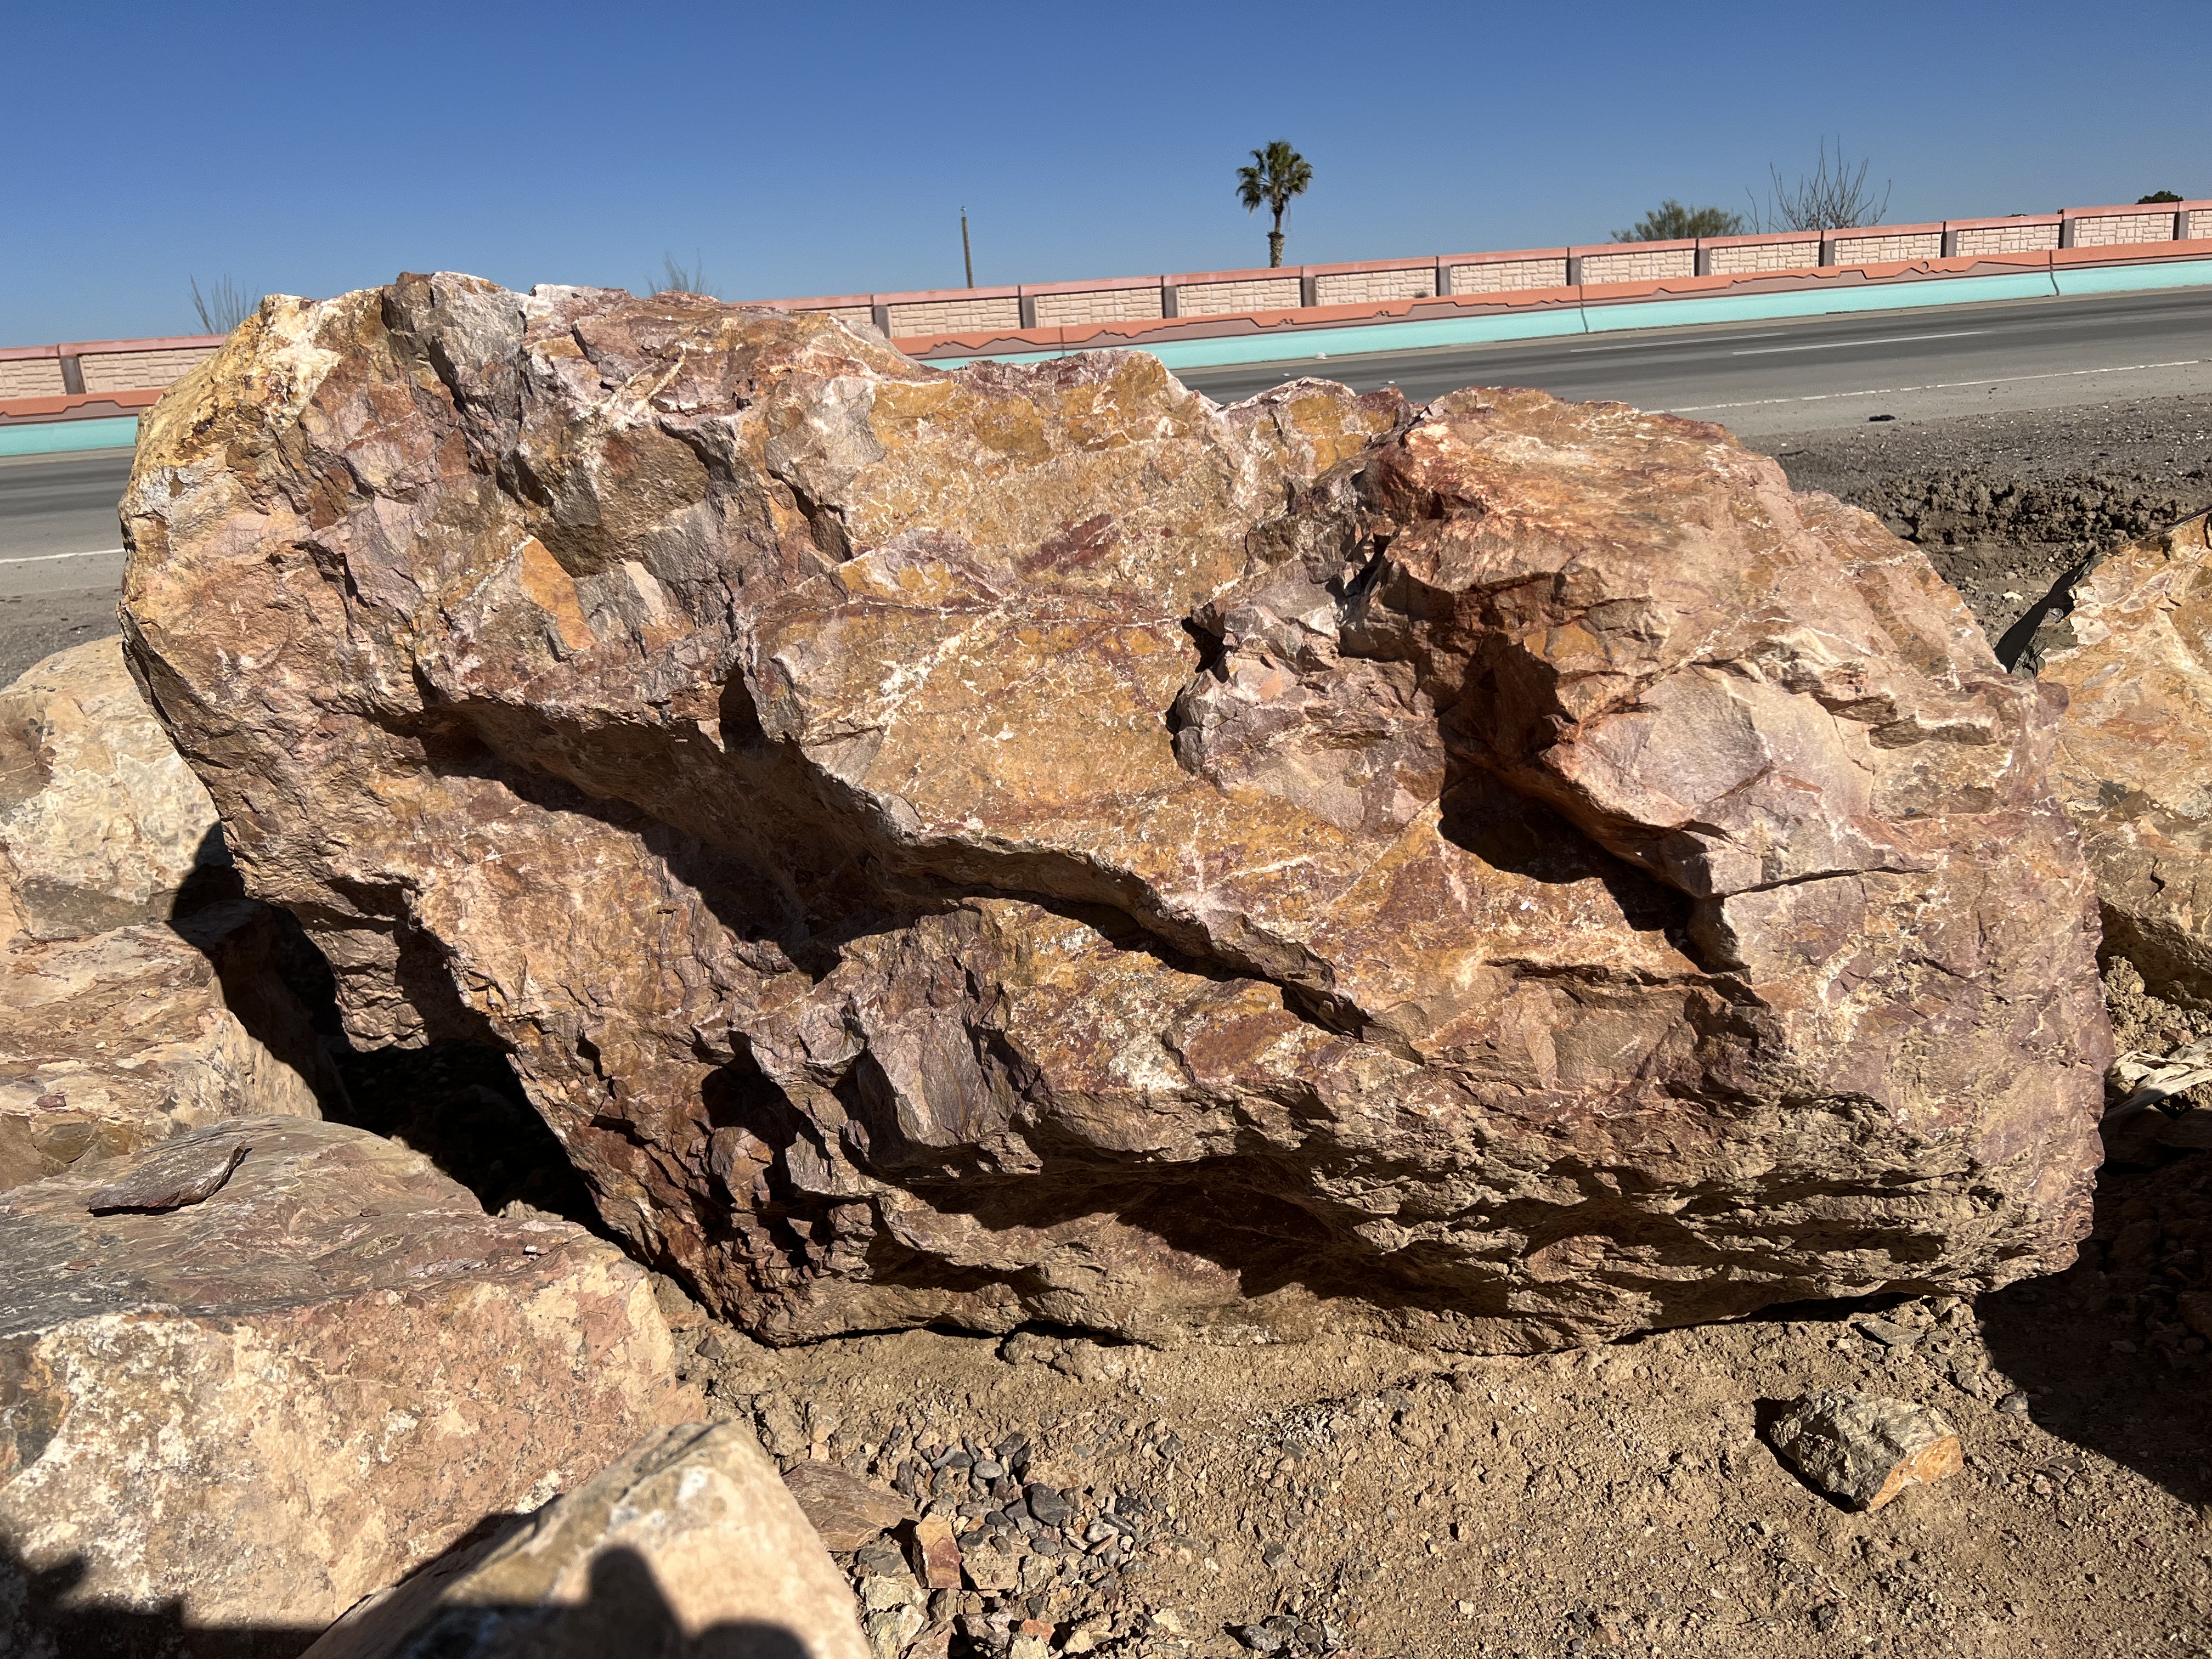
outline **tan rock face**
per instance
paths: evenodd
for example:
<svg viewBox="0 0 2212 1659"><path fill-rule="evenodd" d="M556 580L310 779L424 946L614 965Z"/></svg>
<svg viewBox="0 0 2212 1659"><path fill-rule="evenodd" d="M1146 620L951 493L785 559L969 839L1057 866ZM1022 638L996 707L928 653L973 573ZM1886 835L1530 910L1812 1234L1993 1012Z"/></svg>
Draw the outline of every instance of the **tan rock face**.
<svg viewBox="0 0 2212 1659"><path fill-rule="evenodd" d="M2056 629L2061 644L2045 656L2040 674L2070 694L2052 769L2063 799L2078 822L2097 878L2106 943L2136 965L2154 994L2194 1000L2212 999L2212 520L2203 514L2106 555L2076 587L2074 611Z"/></svg>
<svg viewBox="0 0 2212 1659"><path fill-rule="evenodd" d="M320 1116L313 1086L315 1042L303 1009L286 994L273 969L275 919L264 906L235 899L217 903L176 923L125 927L87 938L41 942L20 938L0 952L0 1190L140 1150L181 1130L243 1115ZM250 1029L234 998L263 1035Z"/></svg>
<svg viewBox="0 0 2212 1659"><path fill-rule="evenodd" d="M2063 1261L2083 1229L2106 1031L2085 866L2045 776L2057 704L2002 674L1962 607L1916 552L1700 423L1518 392L1463 392L1425 410L1310 381L1222 410L1137 355L939 374L819 318L438 276L316 305L275 302L155 411L127 501L126 626L135 659L217 803L252 884L301 915L332 960L350 1030L365 1042L497 1033L616 1226L722 1310L775 1340L944 1319L996 1330L1036 1317L1150 1340L1291 1336L1325 1316L1457 1346L1532 1349L1820 1294L1996 1283Z"/></svg>
<svg viewBox="0 0 2212 1659"><path fill-rule="evenodd" d="M34 665L0 693L0 850L20 928L35 939L69 938L166 918L179 889L204 862L226 863L209 793L181 758L131 680L118 640L110 637L70 648Z"/></svg>
<svg viewBox="0 0 2212 1659"><path fill-rule="evenodd" d="M191 1131L135 1157L18 1188L0 1199L0 1652L45 1659L94 1607L112 1615L166 1609L184 1625L314 1629L438 1553L486 1514L537 1504L684 1405L668 1379L672 1346L642 1269L572 1224L487 1218L467 1193L416 1157L365 1133L331 1124L260 1117Z"/></svg>
<svg viewBox="0 0 2212 1659"><path fill-rule="evenodd" d="M0 694L0 1190L149 1146L177 1130L240 1115L319 1115L314 1080L326 1069L308 1015L282 971L279 918L265 907L192 889L194 878L229 874L214 805L134 684L116 639L73 647L37 664Z"/></svg>
<svg viewBox="0 0 2212 1659"><path fill-rule="evenodd" d="M615 1654L696 1653L779 1659L862 1659L867 1651L854 1617L852 1591L747 1429L730 1424L674 1427L643 1440L585 1484L483 1545L456 1555L352 1613L308 1650L313 1659L427 1659L462 1650L483 1659L599 1659Z"/></svg>

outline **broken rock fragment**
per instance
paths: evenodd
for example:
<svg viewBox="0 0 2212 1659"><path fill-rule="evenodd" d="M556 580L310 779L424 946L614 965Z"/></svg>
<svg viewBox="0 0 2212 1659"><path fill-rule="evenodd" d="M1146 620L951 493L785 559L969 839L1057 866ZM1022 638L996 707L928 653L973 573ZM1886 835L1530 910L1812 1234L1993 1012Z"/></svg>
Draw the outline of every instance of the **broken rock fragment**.
<svg viewBox="0 0 2212 1659"><path fill-rule="evenodd" d="M0 1653L59 1659L100 1619L173 1616L189 1625L316 1628L434 1556L487 1515L537 1504L677 1411L690 1409L670 1380L671 1342L642 1269L572 1224L487 1218L469 1194L416 1155L355 1128L291 1117L259 1117L191 1130L147 1151L0 1194Z"/></svg>
<svg viewBox="0 0 2212 1659"><path fill-rule="evenodd" d="M348 1030L363 1045L495 1033L616 1230L725 1316L778 1343L944 1321L1001 1334L1033 1321L1136 1341L1281 1340L1333 1324L1461 1348L1535 1351L1822 1295L1982 1289L2064 1264L2084 1230L2108 1041L2087 868L2047 777L2057 698L2007 675L1921 555L1705 423L1520 392L1463 392L1425 407L1308 380L1222 409L1137 353L937 371L827 317L568 288L520 295L446 273L319 303L273 300L151 413L127 501L129 649L183 750L210 786L250 886L297 913L329 958Z"/></svg>
<svg viewBox="0 0 2212 1659"><path fill-rule="evenodd" d="M804 1514L830 1551L848 1553L912 1517L912 1509L895 1493L829 1462L801 1460L785 1469L782 1479Z"/></svg>
<svg viewBox="0 0 2212 1659"><path fill-rule="evenodd" d="M1801 1398L1771 1428L1772 1444L1809 1484L1851 1508L1869 1510L1881 1508L1909 1486L1930 1483L1960 1471L1964 1459L1958 1433L1940 1413L1906 1401L1825 1389Z"/></svg>

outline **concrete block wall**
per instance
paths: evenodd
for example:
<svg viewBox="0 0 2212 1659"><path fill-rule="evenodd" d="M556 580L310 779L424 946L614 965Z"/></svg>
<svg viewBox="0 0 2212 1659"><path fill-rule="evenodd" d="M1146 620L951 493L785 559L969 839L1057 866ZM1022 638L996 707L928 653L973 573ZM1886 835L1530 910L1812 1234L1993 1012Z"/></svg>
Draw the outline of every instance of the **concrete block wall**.
<svg viewBox="0 0 2212 1659"><path fill-rule="evenodd" d="M891 304L889 308L891 335L906 336L1018 329L1024 325L1019 298L1011 293L1000 296L936 300L914 304Z"/></svg>
<svg viewBox="0 0 2212 1659"><path fill-rule="evenodd" d="M195 365L215 355L216 345L193 348L86 353L79 356L83 392L98 392L167 387Z"/></svg>
<svg viewBox="0 0 2212 1659"><path fill-rule="evenodd" d="M1710 246L1708 274L1726 276L1816 266L1820 263L1820 242L1817 235L1802 240L1741 243L1717 242Z"/></svg>
<svg viewBox="0 0 2212 1659"><path fill-rule="evenodd" d="M1677 245L1627 245L1623 251L1601 252L1593 251L1580 252L1581 281L1587 284L1657 281L1697 275L1697 249L1694 242Z"/></svg>
<svg viewBox="0 0 2212 1659"><path fill-rule="evenodd" d="M1450 294L1457 295L1522 291L1566 286L1568 280L1568 262L1564 252L1555 257L1474 260L1448 264Z"/></svg>
<svg viewBox="0 0 2212 1659"><path fill-rule="evenodd" d="M1179 315L1186 317L1223 314L1249 311L1297 308L1302 303L1302 281L1297 274L1230 281L1200 282L1176 287Z"/></svg>
<svg viewBox="0 0 2212 1659"><path fill-rule="evenodd" d="M2110 247L2137 258L2162 243L2212 242L2212 198L2173 204L2107 205L2036 215L1809 233L1789 232L1650 244L1612 244L1244 270L1199 272L988 289L809 297L756 302L874 325L908 343L943 337L1152 323L1324 307L1419 307L1419 302L1613 285L1643 285L1844 267ZM0 421L69 418L70 408L126 392L137 408L221 346L221 337L179 337L0 349ZM1562 298L1644 297L1598 292Z"/></svg>
<svg viewBox="0 0 2212 1659"><path fill-rule="evenodd" d="M1851 235L1838 232L1833 235L1832 258L1837 264L1912 260L1943 257L1943 232L1940 227L1875 234Z"/></svg>
<svg viewBox="0 0 2212 1659"><path fill-rule="evenodd" d="M1328 272L1314 277L1316 303L1322 305L1352 304L1433 297L1437 290L1437 265L1433 261L1397 268Z"/></svg>
<svg viewBox="0 0 2212 1659"><path fill-rule="evenodd" d="M2175 215L2171 209L2165 211L2094 216L2082 215L2074 217L2072 243L2075 247L2148 243L2173 240Z"/></svg>
<svg viewBox="0 0 2212 1659"><path fill-rule="evenodd" d="M64 396L68 391L58 356L0 356L0 399Z"/></svg>
<svg viewBox="0 0 2212 1659"><path fill-rule="evenodd" d="M1969 223L1950 230L1954 253L1959 257L2055 250L2061 246L2061 216L2022 216L1994 222ZM2172 215L2166 216L2170 238Z"/></svg>
<svg viewBox="0 0 2212 1659"><path fill-rule="evenodd" d="M1040 327L1152 320L1163 318L1164 289L1155 283L1143 286L1062 294L1040 294L1035 302L1036 322Z"/></svg>

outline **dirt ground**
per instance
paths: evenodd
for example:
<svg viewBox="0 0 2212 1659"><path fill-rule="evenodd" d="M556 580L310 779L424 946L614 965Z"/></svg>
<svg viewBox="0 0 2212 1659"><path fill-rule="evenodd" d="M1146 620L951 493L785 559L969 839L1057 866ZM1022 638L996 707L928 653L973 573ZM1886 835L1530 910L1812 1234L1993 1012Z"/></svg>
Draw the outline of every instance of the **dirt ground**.
<svg viewBox="0 0 2212 1659"><path fill-rule="evenodd" d="M703 1323L682 1336L717 1411L750 1419L781 1459L825 1458L888 1485L963 1446L987 1457L1016 1435L1029 1442L1018 1480L1054 1486L1109 1560L1018 1543L995 1593L947 1592L915 1609L913 1653L954 1653L1003 1651L1030 1622L1041 1650L1183 1656L1267 1651L1386 1656L2124 1656L2212 1652L2212 1461L2205 1342L2174 1320L2173 1295L2204 1285L2200 1251L2212 1220L2212 1155L2191 1152L2105 1177L2095 1238L2070 1273L1980 1298L1802 1305L1765 1317L1534 1359L1447 1359L1366 1340L1156 1352L1031 1333L1005 1341L934 1331L861 1338L775 1352ZM1829 1385L1933 1406L1963 1437L1966 1470L1869 1515L1845 1510L1802 1484L1762 1437L1782 1401ZM994 1502L957 1469L914 1492L955 1512L974 1560ZM861 1591L907 1573L896 1552L843 1558ZM1124 1545L1092 1516L1126 1516Z"/></svg>

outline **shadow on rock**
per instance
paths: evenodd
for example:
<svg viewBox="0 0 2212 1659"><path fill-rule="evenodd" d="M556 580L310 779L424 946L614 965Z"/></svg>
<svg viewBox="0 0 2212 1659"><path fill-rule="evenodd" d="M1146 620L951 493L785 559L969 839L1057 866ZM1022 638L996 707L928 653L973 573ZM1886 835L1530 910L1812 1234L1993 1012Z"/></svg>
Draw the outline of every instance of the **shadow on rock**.
<svg viewBox="0 0 2212 1659"><path fill-rule="evenodd" d="M453 1039L416 1048L356 1049L345 1036L337 1006L335 975L301 924L288 910L246 899L218 823L206 832L193 873L171 906L170 927L207 956L222 986L225 1003L252 1036L310 1083L325 1118L399 1141L467 1188L492 1214L517 1201L603 1232L587 1188L543 1119L531 1107L505 1052L495 1042Z"/></svg>
<svg viewBox="0 0 2212 1659"><path fill-rule="evenodd" d="M2108 1164L2099 1179L2093 1232L2075 1267L2055 1277L2023 1281L1979 1299L1978 1310L1991 1358L2028 1396L2030 1418L2045 1431L2132 1468L2186 1504L2212 1504L2212 1425L2203 1411L2205 1386L2212 1378L2212 1291L2209 1293L2204 1251L2212 1240L2212 1154L2153 1154L2165 1160L2152 1167Z"/></svg>
<svg viewBox="0 0 2212 1659"><path fill-rule="evenodd" d="M0 1649L15 1659L292 1659L312 1651L323 1659L813 1659L810 1647L781 1626L749 1620L715 1624L695 1636L686 1635L644 1559L628 1548L606 1550L592 1564L587 1599L566 1606L476 1605L451 1608L394 1642L345 1640L352 1632L333 1632L326 1643L319 1628L194 1623L174 1601L144 1607L72 1603L69 1594L83 1575L76 1559L44 1570L32 1568L8 1545L0 1541Z"/></svg>

